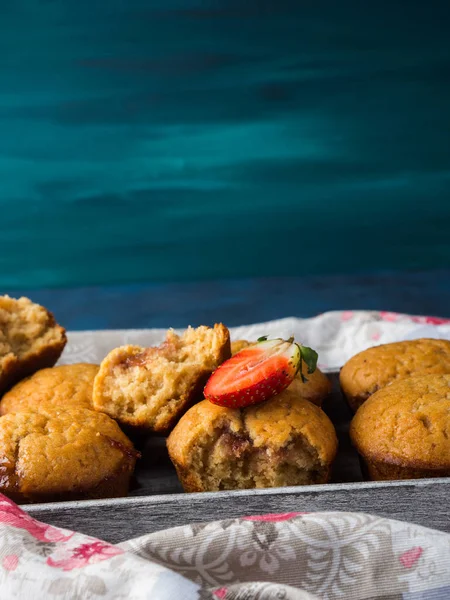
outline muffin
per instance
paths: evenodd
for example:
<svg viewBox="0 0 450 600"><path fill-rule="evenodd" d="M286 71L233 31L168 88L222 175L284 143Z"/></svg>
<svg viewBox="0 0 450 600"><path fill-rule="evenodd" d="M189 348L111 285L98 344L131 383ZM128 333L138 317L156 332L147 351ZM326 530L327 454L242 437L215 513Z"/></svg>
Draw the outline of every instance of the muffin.
<svg viewBox="0 0 450 600"><path fill-rule="evenodd" d="M38 411L41 404L48 408L52 405L56 408L92 408L92 393L94 380L99 369L98 365L86 363L78 363L45 369L39 371L15 385L11 390L4 395L0 403L0 414L3 415L8 413L26 411Z"/></svg>
<svg viewBox="0 0 450 600"><path fill-rule="evenodd" d="M61 355L67 340L64 329L57 324L52 314L43 307L33 303L27 298L14 299L7 296L0 296L0 395L23 378L42 368L53 366Z"/></svg>
<svg viewBox="0 0 450 600"><path fill-rule="evenodd" d="M158 347L146 348L128 345L116 349L109 353L102 363L94 382L93 395L93 404L95 409L106 413L122 424L143 430L163 433L169 431L190 406L201 399L204 385L211 374L222 362L230 357L230 345L228 328L221 324L217 324L212 328L202 326L196 329L188 328L180 337L171 329L167 334L166 341Z"/></svg>
<svg viewBox="0 0 450 600"><path fill-rule="evenodd" d="M0 418L0 492L17 502L25 503L96 498L117 497L126 495L136 459L136 454L131 443L115 422L106 415L91 410L78 408L65 410L54 409L39 413L26 411L6 415Z"/></svg>
<svg viewBox="0 0 450 600"><path fill-rule="evenodd" d="M382 345L367 349L351 358L342 368L340 374L340 382L341 388L351 408L355 412L372 394L390 384L395 380L399 380L416 375L439 374L450 373L450 341L435 339L419 339L415 340L399 342Z"/></svg>
<svg viewBox="0 0 450 600"><path fill-rule="evenodd" d="M317 368L312 374L308 374L307 367L303 362L302 369L302 373L307 380L303 383L300 373L296 376L294 380L287 389L291 390L296 394L306 399L320 407L326 397L330 394L332 386L328 377ZM255 343L244 340L236 340L231 343L231 351L232 355L247 347L251 346Z"/></svg>
<svg viewBox="0 0 450 600"><path fill-rule="evenodd" d="M289 486L324 483L329 480L331 467L337 451L337 437L332 423L321 409L304 399L285 391L263 403L240 409L229 409L215 405L205 400L191 408L181 419L167 440L168 451L185 491L194 492Z"/></svg>
<svg viewBox="0 0 450 600"><path fill-rule="evenodd" d="M365 464L369 478L375 480L410 479L429 477L450 477L450 375L425 375L397 381L377 392L361 406L351 422L350 435L353 443Z"/></svg>

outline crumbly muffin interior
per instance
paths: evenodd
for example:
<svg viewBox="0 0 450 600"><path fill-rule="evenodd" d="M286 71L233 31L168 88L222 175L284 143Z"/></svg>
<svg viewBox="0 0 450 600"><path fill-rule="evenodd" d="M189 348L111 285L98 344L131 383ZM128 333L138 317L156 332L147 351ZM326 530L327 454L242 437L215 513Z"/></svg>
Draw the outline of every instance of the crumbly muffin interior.
<svg viewBox="0 0 450 600"><path fill-rule="evenodd" d="M168 332L166 341L157 348L143 348L135 346L122 347L110 354L110 361L107 375L102 379L100 374L94 385L94 404L96 408L126 422L158 427L172 418L180 402L187 398L194 387L198 387L200 391L210 373L217 367L224 343L223 337L214 329L202 326L196 329L188 328L180 337L172 331ZM101 371L106 367L102 362Z"/></svg>
<svg viewBox="0 0 450 600"><path fill-rule="evenodd" d="M327 479L328 467L321 463L316 449L311 446L305 437L300 434L292 435L284 446L256 445L251 432L246 427L245 418L242 418L242 429L238 432L233 432L226 424L217 424L210 432L208 439L198 440L192 447L188 468L195 472L200 477L202 489L217 491L231 489L265 488L320 483Z"/></svg>
<svg viewBox="0 0 450 600"><path fill-rule="evenodd" d="M28 298L13 299L3 295L0 299L0 372L3 362L14 357L25 359L31 354L37 354L48 345L54 343L60 343L64 334L62 328L58 327L46 309L39 305L32 303Z"/></svg>

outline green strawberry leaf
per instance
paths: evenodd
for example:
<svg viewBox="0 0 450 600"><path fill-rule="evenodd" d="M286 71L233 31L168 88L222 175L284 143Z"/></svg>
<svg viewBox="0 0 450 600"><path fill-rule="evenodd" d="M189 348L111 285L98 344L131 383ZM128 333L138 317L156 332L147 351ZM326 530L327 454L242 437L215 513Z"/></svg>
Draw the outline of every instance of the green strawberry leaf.
<svg viewBox="0 0 450 600"><path fill-rule="evenodd" d="M262 336L258 338L257 340L258 344L260 342L267 341L268 337L269 336Z"/></svg>
<svg viewBox="0 0 450 600"><path fill-rule="evenodd" d="M301 361L303 360L306 364L308 368L308 374L312 374L316 370L317 364L318 356L317 352L312 349L308 347L303 346L299 346L301 355ZM302 381L305 382L303 379L303 374L302 377Z"/></svg>

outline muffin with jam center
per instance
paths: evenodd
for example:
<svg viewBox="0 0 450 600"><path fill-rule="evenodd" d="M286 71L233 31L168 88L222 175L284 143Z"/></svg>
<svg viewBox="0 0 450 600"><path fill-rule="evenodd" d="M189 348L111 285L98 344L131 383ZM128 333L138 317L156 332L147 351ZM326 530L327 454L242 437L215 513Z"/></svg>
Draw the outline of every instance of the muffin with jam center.
<svg viewBox="0 0 450 600"><path fill-rule="evenodd" d="M337 438L333 425L324 412L312 403L286 390L263 403L240 409L223 408L205 400L191 408L181 419L169 437L167 443L168 451L185 491L192 492L288 486L324 483L329 480L331 469L337 450Z"/></svg>

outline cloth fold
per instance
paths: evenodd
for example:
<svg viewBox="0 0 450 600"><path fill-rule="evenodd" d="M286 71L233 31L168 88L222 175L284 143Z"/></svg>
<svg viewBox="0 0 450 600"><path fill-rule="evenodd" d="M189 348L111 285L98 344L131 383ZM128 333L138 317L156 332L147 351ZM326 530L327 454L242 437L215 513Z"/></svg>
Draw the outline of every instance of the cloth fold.
<svg viewBox="0 0 450 600"><path fill-rule="evenodd" d="M294 600L367 600L377 598L388 600L448 599L450 595L450 535L411 524L360 513L333 512L308 514L294 513L257 516L188 525L150 534L115 545L78 533L54 527L37 521L4 496L0 496L0 596L1 600L53 598L80 600L103 598L114 600L273 600L277 599Z"/></svg>

